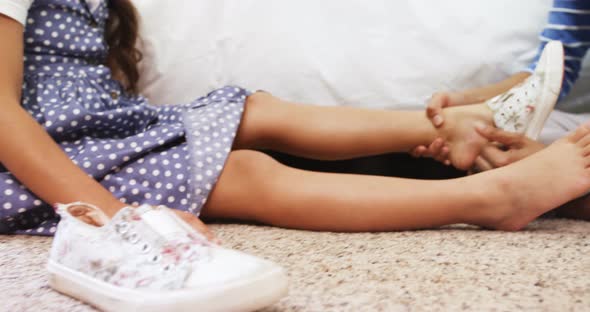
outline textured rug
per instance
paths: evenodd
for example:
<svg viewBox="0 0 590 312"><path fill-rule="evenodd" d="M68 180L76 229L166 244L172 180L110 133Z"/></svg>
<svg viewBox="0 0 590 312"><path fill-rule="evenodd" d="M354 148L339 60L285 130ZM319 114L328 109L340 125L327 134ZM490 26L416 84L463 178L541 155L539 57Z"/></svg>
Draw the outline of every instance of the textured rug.
<svg viewBox="0 0 590 312"><path fill-rule="evenodd" d="M258 226L232 224L211 226L225 245L275 261L288 269L290 277L290 291L288 296L265 311L541 311L590 311L590 223L564 220L543 220L530 225L526 231L511 233L494 232L459 226L436 230L394 233L358 234L321 233L287 230ZM51 239L42 237L0 236L0 311L93 311L90 307L53 291L47 286L47 277L44 267Z"/></svg>

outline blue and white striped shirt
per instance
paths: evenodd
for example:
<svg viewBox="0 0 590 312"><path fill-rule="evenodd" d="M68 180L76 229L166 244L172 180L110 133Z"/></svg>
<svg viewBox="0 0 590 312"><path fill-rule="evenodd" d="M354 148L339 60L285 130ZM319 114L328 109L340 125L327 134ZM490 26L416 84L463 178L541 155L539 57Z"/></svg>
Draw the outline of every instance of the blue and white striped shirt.
<svg viewBox="0 0 590 312"><path fill-rule="evenodd" d="M562 98L567 95L578 78L580 73L583 59L590 47L590 0L554 0L552 9L549 11L548 24L544 29L540 35L541 45L533 63L527 68L532 72L535 68L540 57L541 52L547 42L551 40L558 40L563 43L565 52L565 75L560 98Z"/></svg>

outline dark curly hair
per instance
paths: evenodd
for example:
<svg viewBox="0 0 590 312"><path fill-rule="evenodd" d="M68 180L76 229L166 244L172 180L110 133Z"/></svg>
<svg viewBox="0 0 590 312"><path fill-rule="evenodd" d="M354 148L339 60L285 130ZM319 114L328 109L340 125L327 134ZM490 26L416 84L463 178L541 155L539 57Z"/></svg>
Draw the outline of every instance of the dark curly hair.
<svg viewBox="0 0 590 312"><path fill-rule="evenodd" d="M141 53L136 46L139 35L139 18L136 10L130 0L108 0L109 16L106 26L105 39L109 47L109 52L107 57L106 64L111 70L114 78L120 81L124 86L127 92L136 93L139 76L138 64L142 57Z"/></svg>

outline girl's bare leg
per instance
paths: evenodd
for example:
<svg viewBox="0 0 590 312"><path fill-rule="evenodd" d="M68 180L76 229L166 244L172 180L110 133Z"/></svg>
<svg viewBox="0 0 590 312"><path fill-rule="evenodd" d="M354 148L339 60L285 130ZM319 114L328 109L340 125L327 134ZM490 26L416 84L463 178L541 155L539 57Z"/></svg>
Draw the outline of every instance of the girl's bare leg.
<svg viewBox="0 0 590 312"><path fill-rule="evenodd" d="M334 160L394 152L406 152L419 145L428 145L438 137L442 137L451 147L451 159L454 165L462 169L469 168L486 140L477 134L474 128L477 123L492 124L492 112L484 105L471 105L458 108L450 108L443 111L448 122L440 129L435 129L422 111L395 111L373 110L345 107L326 107L289 103L266 93L256 93L248 98L244 115L234 147L238 149L270 149L304 157L327 160Z"/></svg>
<svg viewBox="0 0 590 312"><path fill-rule="evenodd" d="M218 183L203 211L204 218L229 218L256 221L282 227L312 230L345 231L384 231L427 228L456 223L467 223L505 230L515 230L523 227L541 214L585 193L590 189L590 129L583 127L574 133L526 159L502 168L463 178L441 181L432 181L311 172L294 169L282 165L262 153L245 150L232 152Z"/></svg>

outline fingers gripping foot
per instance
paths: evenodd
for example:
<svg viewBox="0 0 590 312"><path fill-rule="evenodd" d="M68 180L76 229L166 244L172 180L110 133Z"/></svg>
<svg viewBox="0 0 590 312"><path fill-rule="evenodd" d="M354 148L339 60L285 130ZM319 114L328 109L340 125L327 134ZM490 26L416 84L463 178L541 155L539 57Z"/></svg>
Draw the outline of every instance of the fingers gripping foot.
<svg viewBox="0 0 590 312"><path fill-rule="evenodd" d="M487 225L497 229L506 230L514 230L521 229L533 220L548 211L558 207L589 192L590 188L590 128L582 126L565 137L557 141L545 149L525 159L505 167L489 172L493 184L499 185L503 197L506 201L493 207L497 213L494 219Z"/></svg>
<svg viewBox="0 0 590 312"><path fill-rule="evenodd" d="M450 149L449 154L449 158L453 166L461 170L469 170L473 165L482 148L488 141L476 131L476 127L481 126L489 126L493 125L492 116L492 111L483 104L478 105L473 105L447 108L444 112L446 122L439 130L441 137L445 138L446 142Z"/></svg>

